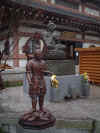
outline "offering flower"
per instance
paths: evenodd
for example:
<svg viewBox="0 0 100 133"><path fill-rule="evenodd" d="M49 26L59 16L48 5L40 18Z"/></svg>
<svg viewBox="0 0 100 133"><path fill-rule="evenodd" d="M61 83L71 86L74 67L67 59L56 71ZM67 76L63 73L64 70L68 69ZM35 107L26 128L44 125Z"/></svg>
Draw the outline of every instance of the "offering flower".
<svg viewBox="0 0 100 133"><path fill-rule="evenodd" d="M54 88L58 88L59 81L56 79L56 75L52 75L51 78L51 86Z"/></svg>
<svg viewBox="0 0 100 133"><path fill-rule="evenodd" d="M83 72L84 79L87 80L88 80L88 73L86 71L84 74Z"/></svg>

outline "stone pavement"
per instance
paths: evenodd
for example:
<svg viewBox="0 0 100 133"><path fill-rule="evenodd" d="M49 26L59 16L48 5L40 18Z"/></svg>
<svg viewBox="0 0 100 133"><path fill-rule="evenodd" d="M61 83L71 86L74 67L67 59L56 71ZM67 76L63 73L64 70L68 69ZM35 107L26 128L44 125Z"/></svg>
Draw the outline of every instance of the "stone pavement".
<svg viewBox="0 0 100 133"><path fill-rule="evenodd" d="M80 99L68 100L64 101L64 100L58 103L51 103L47 101L45 101L45 108L49 109L56 117L58 119L89 119L87 118L93 119L100 120L100 98L92 98L94 97L85 99L84 98ZM4 90L0 92L0 115L2 115L4 113L12 113L10 112L18 113L23 114L21 113L26 112L30 110L31 108L31 100L27 94L25 93L24 92L22 87L17 87L13 88L9 88Z"/></svg>
<svg viewBox="0 0 100 133"><path fill-rule="evenodd" d="M100 133L100 98L96 98L90 97L86 99L83 98L70 100L64 100L58 103L58 102L53 103L46 101L45 102L45 108L49 109L55 116L57 120L56 125L56 129L61 129L56 131L59 132L57 131L64 133L67 131L67 133ZM22 132L20 127L17 127L15 132L15 127L18 126L18 121L21 115L30 110L31 110L31 100L27 94L23 92L23 87L17 87L13 88L9 88L4 90L0 92L0 123L2 123L10 125L10 129L12 130L10 133L14 133L13 132L13 129L15 133L25 133L26 132ZM99 86L98 89L100 89ZM31 132L33 133L33 131ZM49 131L47 132L49 133ZM45 133L44 131L43 133ZM56 133L55 131L54 133ZM80 130L81 129L83 130Z"/></svg>

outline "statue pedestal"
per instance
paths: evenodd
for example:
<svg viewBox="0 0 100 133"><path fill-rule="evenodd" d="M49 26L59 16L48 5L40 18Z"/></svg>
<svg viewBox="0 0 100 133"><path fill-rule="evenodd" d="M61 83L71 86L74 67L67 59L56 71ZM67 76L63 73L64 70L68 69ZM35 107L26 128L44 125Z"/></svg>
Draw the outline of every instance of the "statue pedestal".
<svg viewBox="0 0 100 133"><path fill-rule="evenodd" d="M30 112L23 115L19 121L19 123L24 129L39 130L45 129L51 127L53 127L55 124L56 119L55 118L49 111L47 111L41 112L38 111L34 112Z"/></svg>
<svg viewBox="0 0 100 133"><path fill-rule="evenodd" d="M18 124L17 132L15 133L55 133L56 129L55 127L45 128L47 129L35 130L29 129L25 129L19 125Z"/></svg>

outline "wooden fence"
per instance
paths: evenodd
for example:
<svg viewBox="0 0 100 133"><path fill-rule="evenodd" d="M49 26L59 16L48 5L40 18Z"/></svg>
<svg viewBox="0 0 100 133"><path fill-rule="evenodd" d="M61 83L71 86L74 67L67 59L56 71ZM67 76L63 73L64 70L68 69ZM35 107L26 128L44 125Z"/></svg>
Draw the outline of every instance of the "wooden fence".
<svg viewBox="0 0 100 133"><path fill-rule="evenodd" d="M87 72L89 77L90 81L97 84L100 84L100 47L96 47L92 48L76 48L75 50L79 52L79 68L80 74L84 74L82 73Z"/></svg>

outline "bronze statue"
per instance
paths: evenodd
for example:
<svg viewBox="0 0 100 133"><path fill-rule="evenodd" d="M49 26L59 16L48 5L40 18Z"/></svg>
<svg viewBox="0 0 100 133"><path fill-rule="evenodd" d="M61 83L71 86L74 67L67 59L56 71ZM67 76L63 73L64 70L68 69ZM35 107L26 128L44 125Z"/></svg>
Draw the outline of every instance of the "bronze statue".
<svg viewBox="0 0 100 133"><path fill-rule="evenodd" d="M37 100L38 97L39 99L39 110L42 111L43 111L44 95L45 97L46 92L46 88L45 84L44 75L45 73L52 74L51 72L47 71L47 67L45 62L42 58L42 53L40 49L37 49L34 53L34 58L28 62L26 67L27 77L29 84L29 94L32 99L32 104L33 112L37 111L36 110Z"/></svg>
<svg viewBox="0 0 100 133"><path fill-rule="evenodd" d="M47 71L47 66L44 60L43 61L43 57L47 50L46 44L44 44L42 37L38 36L40 35L36 33L37 36L39 37L35 36L35 39L39 41L36 42L39 42L38 47L30 54L33 54L33 58L29 59L26 66L26 72L29 85L29 94L31 98L32 102L32 111L29 112L23 115L21 119L19 120L19 124L25 128L37 129L38 130L46 128L53 126L54 126L56 120L55 118L48 110L44 109L44 99L46 92L46 87L44 77L44 75L52 75L53 73L49 71ZM39 103L39 110L37 107L37 103ZM28 54L28 52L25 48L24 50L26 50ZM27 44L26 46L28 46Z"/></svg>

